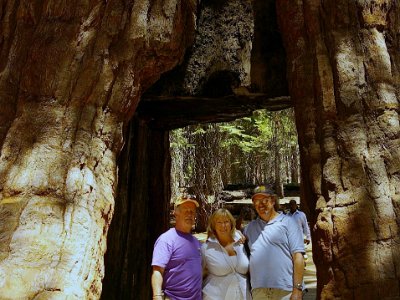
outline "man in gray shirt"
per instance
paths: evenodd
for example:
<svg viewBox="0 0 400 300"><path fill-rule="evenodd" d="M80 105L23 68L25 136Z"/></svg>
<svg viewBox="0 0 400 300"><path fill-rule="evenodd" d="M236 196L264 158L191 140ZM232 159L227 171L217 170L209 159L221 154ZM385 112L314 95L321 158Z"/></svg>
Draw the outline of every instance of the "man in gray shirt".
<svg viewBox="0 0 400 300"><path fill-rule="evenodd" d="M250 251L250 274L253 300L279 299L292 300L302 299L303 282L304 262L303 256L304 252L304 246L301 229L292 218L278 212L279 205L277 196L271 192L266 191L264 187L260 187L256 189L252 199L254 207L257 212L259 217L248 224L244 229L244 233L247 238Z"/></svg>

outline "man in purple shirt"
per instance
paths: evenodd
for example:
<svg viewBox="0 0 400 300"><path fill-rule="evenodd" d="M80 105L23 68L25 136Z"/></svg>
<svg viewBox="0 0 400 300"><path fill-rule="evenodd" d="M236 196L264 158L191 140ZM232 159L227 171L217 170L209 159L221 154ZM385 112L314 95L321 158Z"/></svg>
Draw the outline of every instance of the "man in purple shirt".
<svg viewBox="0 0 400 300"><path fill-rule="evenodd" d="M175 209L174 213L176 220L175 228L170 229L159 237L156 242L154 247L152 263L153 271L151 281L153 293L153 299L190 300L202 300L202 273L200 243L191 233L192 228L195 222L196 210L199 205L196 200L189 198L181 198L175 204Z"/></svg>

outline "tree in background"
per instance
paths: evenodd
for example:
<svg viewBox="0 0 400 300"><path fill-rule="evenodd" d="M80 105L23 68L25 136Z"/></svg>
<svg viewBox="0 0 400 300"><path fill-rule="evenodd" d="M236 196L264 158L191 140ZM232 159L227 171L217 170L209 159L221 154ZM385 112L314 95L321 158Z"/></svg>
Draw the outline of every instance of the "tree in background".
<svg viewBox="0 0 400 300"><path fill-rule="evenodd" d="M185 192L196 195L200 205L198 216L196 224L196 229L200 231L206 231L208 212L213 211L213 207L218 206L217 195L223 190L222 173L223 165L221 143L222 134L217 124L210 124L204 125L189 126L183 129L175 130L171 135L171 154L172 160L171 175L172 173L171 187L173 200Z"/></svg>
<svg viewBox="0 0 400 300"><path fill-rule="evenodd" d="M219 204L219 195L223 188L229 184L246 185L252 185L269 184L274 186L277 193L283 196L283 184L289 182L298 183L299 162L298 158L297 135L294 123L293 111L291 109L277 112L271 112L264 110L255 111L252 116L240 119L227 123L194 125L172 131L170 137L172 162L171 175L171 187L173 199L180 196L184 189L196 195L201 204L196 230L205 230L207 217Z"/></svg>

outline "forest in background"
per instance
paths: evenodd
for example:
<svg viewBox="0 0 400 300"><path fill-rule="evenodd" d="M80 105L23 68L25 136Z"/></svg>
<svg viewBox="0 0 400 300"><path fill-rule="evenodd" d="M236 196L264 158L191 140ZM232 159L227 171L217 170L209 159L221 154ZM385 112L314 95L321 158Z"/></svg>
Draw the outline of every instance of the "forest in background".
<svg viewBox="0 0 400 300"><path fill-rule="evenodd" d="M281 198L283 194L283 185L298 185L300 176L298 141L293 109L272 112L265 110L255 111L252 116L243 118L227 123L219 123L192 125L175 130L170 132L171 170L171 198L172 202L186 192L196 196L201 205L196 226L197 231L205 229L207 217L220 203L221 192L229 186L245 187L259 185L266 185L272 188Z"/></svg>

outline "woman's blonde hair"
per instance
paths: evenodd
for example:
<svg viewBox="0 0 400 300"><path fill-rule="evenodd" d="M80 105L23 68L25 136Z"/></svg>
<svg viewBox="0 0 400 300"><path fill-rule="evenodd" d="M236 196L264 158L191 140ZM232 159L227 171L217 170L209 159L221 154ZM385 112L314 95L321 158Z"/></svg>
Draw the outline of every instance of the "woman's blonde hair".
<svg viewBox="0 0 400 300"><path fill-rule="evenodd" d="M229 219L231 226L231 232L232 238L234 235L236 222L230 211L224 208L221 208L217 210L209 217L207 231L207 236L210 237L216 237L215 224L216 226L216 219L219 217L226 217Z"/></svg>

